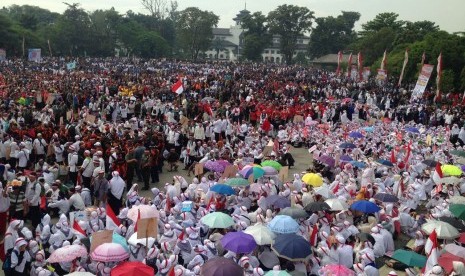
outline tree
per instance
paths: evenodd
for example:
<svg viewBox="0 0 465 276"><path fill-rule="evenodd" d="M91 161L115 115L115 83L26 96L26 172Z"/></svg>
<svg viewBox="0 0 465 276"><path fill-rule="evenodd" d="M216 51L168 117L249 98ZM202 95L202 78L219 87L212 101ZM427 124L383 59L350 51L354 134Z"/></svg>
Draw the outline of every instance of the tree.
<svg viewBox="0 0 465 276"><path fill-rule="evenodd" d="M396 32L392 28L386 27L375 32L371 32L360 39L352 46L363 54L364 65L372 65L377 59L383 55L384 51L390 52L392 50L396 36Z"/></svg>
<svg viewBox="0 0 465 276"><path fill-rule="evenodd" d="M310 38L309 49L309 53L310 57L315 58L332 53L336 53L341 50L346 49L350 44L354 42L357 36L354 30L353 30L355 22L359 20L360 14L356 12L347 12L343 11L342 14L336 17L328 16L330 17L317 18L315 21L317 25L312 31Z"/></svg>
<svg viewBox="0 0 465 276"><path fill-rule="evenodd" d="M168 0L141 0L141 3L144 8L150 13L150 15L158 19L163 19L167 16L169 12L168 8L169 6L173 7L173 2L177 2L175 1L171 1L168 4Z"/></svg>
<svg viewBox="0 0 465 276"><path fill-rule="evenodd" d="M361 36L364 36L371 32L375 32L380 31L380 30L385 28L389 28L395 31L399 31L404 26L405 22L397 19L399 15L395 13L391 12L384 12L386 13L381 13L377 15L374 19L362 25L363 32L362 30L360 33Z"/></svg>
<svg viewBox="0 0 465 276"><path fill-rule="evenodd" d="M169 47L167 43L160 35L155 32L151 31L146 31L148 32L144 32L137 37L136 42L134 49L135 54L141 57L146 58L159 58L167 55Z"/></svg>
<svg viewBox="0 0 465 276"><path fill-rule="evenodd" d="M182 49L192 60L197 60L200 52L208 50L210 48L213 36L212 31L213 27L216 27L219 20L219 17L213 13L208 11L202 11L199 9L194 7L190 7L180 12L177 24L177 36Z"/></svg>
<svg viewBox="0 0 465 276"><path fill-rule="evenodd" d="M305 32L310 31L312 24L313 15L314 13L307 8L298 6L285 4L278 7L269 13L268 16L269 27L272 34L276 34L280 36L280 45L281 51L284 56L286 63L291 63L297 43L298 38L304 35Z"/></svg>
<svg viewBox="0 0 465 276"><path fill-rule="evenodd" d="M90 20L91 40L94 41L93 47L89 48L89 54L97 56L114 56L115 47L117 40L117 27L121 20L121 16L113 7L109 10L96 10L90 14Z"/></svg>
<svg viewBox="0 0 465 276"><path fill-rule="evenodd" d="M421 40L428 34L433 33L439 31L439 27L433 22L424 20L426 21L409 22L409 21L405 22L405 26L401 30L398 35L396 39L395 44L410 43Z"/></svg>
<svg viewBox="0 0 465 276"><path fill-rule="evenodd" d="M247 60L258 61L262 61L262 54L264 50L270 43L272 37L266 24L267 18L260 12L256 12L251 15L247 15L242 22L242 27L247 30L243 34L243 55Z"/></svg>

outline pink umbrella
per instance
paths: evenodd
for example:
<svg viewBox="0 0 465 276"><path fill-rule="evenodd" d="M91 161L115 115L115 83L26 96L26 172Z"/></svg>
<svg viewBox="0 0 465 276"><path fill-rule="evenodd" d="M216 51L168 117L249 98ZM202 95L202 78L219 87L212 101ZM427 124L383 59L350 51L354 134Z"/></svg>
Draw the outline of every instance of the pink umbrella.
<svg viewBox="0 0 465 276"><path fill-rule="evenodd" d="M125 260L129 258L129 254L120 244L114 243L106 243L99 245L91 254L91 256L92 260L96 261L105 262L117 262Z"/></svg>
<svg viewBox="0 0 465 276"><path fill-rule="evenodd" d="M47 260L47 262L51 263L66 262L70 262L76 259L77 258L86 256L88 254L86 249L84 246L80 245L68 245L63 247L59 248L53 252Z"/></svg>
<svg viewBox="0 0 465 276"><path fill-rule="evenodd" d="M355 272L342 265L334 264L330 265L327 265L320 269L319 273L321 274L319 275L330 276L354 276L356 275Z"/></svg>
<svg viewBox="0 0 465 276"><path fill-rule="evenodd" d="M128 212L127 217L133 221L137 221L138 217L138 210L140 210L140 217L141 219L148 218L159 218L159 214L158 210L154 207L149 205L139 205L137 206L133 206Z"/></svg>
<svg viewBox="0 0 465 276"><path fill-rule="evenodd" d="M274 168L270 166L266 166L261 168L263 169L265 173L264 172L264 176L273 176L278 174L278 171Z"/></svg>

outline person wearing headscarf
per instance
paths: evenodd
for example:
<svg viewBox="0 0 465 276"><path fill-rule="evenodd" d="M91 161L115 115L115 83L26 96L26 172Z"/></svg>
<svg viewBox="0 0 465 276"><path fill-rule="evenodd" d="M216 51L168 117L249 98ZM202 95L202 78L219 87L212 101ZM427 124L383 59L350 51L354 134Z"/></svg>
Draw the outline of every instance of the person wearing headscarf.
<svg viewBox="0 0 465 276"><path fill-rule="evenodd" d="M12 250L11 257L11 267L13 271L11 272L13 272L11 276L25 276L26 274L26 263L31 261L31 257L26 249L27 247L27 243L25 239L23 238L18 238L15 242L14 249Z"/></svg>
<svg viewBox="0 0 465 276"><path fill-rule="evenodd" d="M19 233L21 222L20 220L15 220L11 221L5 233L4 242L4 250L5 256L9 250L13 249L15 245L15 241L19 238Z"/></svg>
<svg viewBox="0 0 465 276"><path fill-rule="evenodd" d="M458 261L454 261L452 262L453 268L453 270L450 275L453 276L458 276L465 275L465 267L463 262Z"/></svg>
<svg viewBox="0 0 465 276"><path fill-rule="evenodd" d="M122 206L122 199L124 190L126 186L125 181L120 177L118 172L114 171L112 174L112 178L109 182L109 190L107 200L107 202L111 207L115 214L116 215L118 215Z"/></svg>

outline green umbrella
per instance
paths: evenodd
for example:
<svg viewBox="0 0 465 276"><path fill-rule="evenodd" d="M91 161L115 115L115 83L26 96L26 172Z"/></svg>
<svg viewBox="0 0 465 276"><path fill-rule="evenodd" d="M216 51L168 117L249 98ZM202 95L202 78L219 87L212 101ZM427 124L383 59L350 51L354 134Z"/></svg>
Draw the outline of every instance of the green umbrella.
<svg viewBox="0 0 465 276"><path fill-rule="evenodd" d="M265 275L266 276L289 276L292 275L287 272L288 271L281 270L272 270L268 271Z"/></svg>
<svg viewBox="0 0 465 276"><path fill-rule="evenodd" d="M212 212L201 218L201 222L206 225L210 228L228 228L235 224L231 216L221 212Z"/></svg>
<svg viewBox="0 0 465 276"><path fill-rule="evenodd" d="M402 250L404 249L397 249L392 256L392 258L411 267L416 267L421 268L425 266L427 260L426 256L421 255L412 251Z"/></svg>
<svg viewBox="0 0 465 276"><path fill-rule="evenodd" d="M450 211L454 216L463 220L465 220L465 205L463 204L450 204L449 209Z"/></svg>
<svg viewBox="0 0 465 276"><path fill-rule="evenodd" d="M231 178L227 180L226 180L225 184L226 184L230 186L245 186L249 185L249 183L247 179L241 178Z"/></svg>
<svg viewBox="0 0 465 276"><path fill-rule="evenodd" d="M263 167L267 167L266 166L272 167L278 171L282 168L282 166L279 162L271 160L267 160L261 163L262 168Z"/></svg>
<svg viewBox="0 0 465 276"><path fill-rule="evenodd" d="M453 155L454 155L462 157L465 157L465 151L461 150L453 150L449 152Z"/></svg>

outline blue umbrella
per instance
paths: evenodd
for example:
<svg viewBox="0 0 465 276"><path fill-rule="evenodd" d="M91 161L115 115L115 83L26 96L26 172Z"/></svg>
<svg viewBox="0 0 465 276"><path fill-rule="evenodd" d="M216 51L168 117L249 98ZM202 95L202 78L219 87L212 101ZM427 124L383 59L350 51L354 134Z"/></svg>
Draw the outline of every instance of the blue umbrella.
<svg viewBox="0 0 465 276"><path fill-rule="evenodd" d="M364 138L363 134L359 132L351 132L350 134L349 132L349 137L353 138L358 139Z"/></svg>
<svg viewBox="0 0 465 276"><path fill-rule="evenodd" d="M364 162L358 161L352 161L349 163L358 168L362 168L362 169L366 167L366 164Z"/></svg>
<svg viewBox="0 0 465 276"><path fill-rule="evenodd" d="M278 195L271 195L266 198L266 202L268 206L272 206L275 208L279 208L281 209L292 206L291 205L290 200L286 198L282 197Z"/></svg>
<svg viewBox="0 0 465 276"><path fill-rule="evenodd" d="M399 199L394 195L386 193L378 193L373 197L376 199L383 202L390 202L394 203L399 201Z"/></svg>
<svg viewBox="0 0 465 276"><path fill-rule="evenodd" d="M375 213L379 211L380 211L380 207L376 205L376 204L369 201L364 200L360 200L353 203L350 208L353 210L358 211L365 213L372 214L370 213Z"/></svg>
<svg viewBox="0 0 465 276"><path fill-rule="evenodd" d="M257 245L253 236L249 234L242 232L230 232L221 238L221 243L224 249L231 251L238 254L242 253L247 254L252 252L257 246Z"/></svg>
<svg viewBox="0 0 465 276"><path fill-rule="evenodd" d="M276 215L268 224L268 228L273 232L283 234L295 233L297 232L299 228L299 224L291 217L286 215Z"/></svg>
<svg viewBox="0 0 465 276"><path fill-rule="evenodd" d="M351 143L343 143L339 145L339 148L344 149L353 149L357 147L355 144Z"/></svg>
<svg viewBox="0 0 465 276"><path fill-rule="evenodd" d="M420 130L419 132L418 128L412 127L406 127L404 130L411 133L420 134Z"/></svg>
<svg viewBox="0 0 465 276"><path fill-rule="evenodd" d="M380 164L388 167L392 167L394 166L393 163L387 160L383 159L378 159L380 160L375 161Z"/></svg>
<svg viewBox="0 0 465 276"><path fill-rule="evenodd" d="M351 156L346 155L344 155L340 157L340 162L350 162L354 160L350 157Z"/></svg>
<svg viewBox="0 0 465 276"><path fill-rule="evenodd" d="M210 189L210 191L216 192L216 193L224 195L231 195L235 194L235 192L233 188L227 185L223 184L214 184Z"/></svg>
<svg viewBox="0 0 465 276"><path fill-rule="evenodd" d="M364 127L363 130L365 130L367 132L374 132L374 127Z"/></svg>
<svg viewBox="0 0 465 276"><path fill-rule="evenodd" d="M311 247L309 242L302 237L298 235L294 234L285 234L281 235L278 235L274 243L271 248L278 256L286 259L292 261L300 261L304 260L310 256L311 252Z"/></svg>

